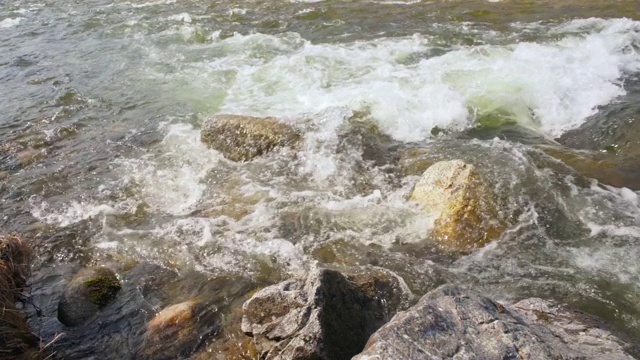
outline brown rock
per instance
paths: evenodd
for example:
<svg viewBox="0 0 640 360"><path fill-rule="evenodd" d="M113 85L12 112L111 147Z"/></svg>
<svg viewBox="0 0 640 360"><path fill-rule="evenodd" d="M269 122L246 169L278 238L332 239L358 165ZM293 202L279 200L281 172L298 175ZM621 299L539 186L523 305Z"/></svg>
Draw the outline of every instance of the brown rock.
<svg viewBox="0 0 640 360"><path fill-rule="evenodd" d="M229 160L241 162L249 161L280 147L291 147L300 141L301 136L294 128L271 117L262 118L234 115L217 115L203 123L201 134L201 141L207 146L220 152Z"/></svg>
<svg viewBox="0 0 640 360"><path fill-rule="evenodd" d="M207 341L220 331L220 320L218 316L217 309L214 305L203 303L196 299L190 299L183 302L167 306L155 315L147 325L144 337L141 354L152 359L173 359L178 354L183 357L187 357L196 354Z"/></svg>
<svg viewBox="0 0 640 360"><path fill-rule="evenodd" d="M153 319L148 324L147 328L150 333L155 333L163 331L170 327L182 327L190 321L192 320L195 314L194 308L197 303L193 300L189 300L178 304L175 304L165 308L155 315Z"/></svg>
<svg viewBox="0 0 640 360"><path fill-rule="evenodd" d="M501 235L505 228L505 224L500 220L498 210L492 192L472 165L464 163L460 160L440 161L429 167L415 187L410 199L421 204L428 216L435 218L433 236L443 249L451 251L468 251L474 248L481 247Z"/></svg>

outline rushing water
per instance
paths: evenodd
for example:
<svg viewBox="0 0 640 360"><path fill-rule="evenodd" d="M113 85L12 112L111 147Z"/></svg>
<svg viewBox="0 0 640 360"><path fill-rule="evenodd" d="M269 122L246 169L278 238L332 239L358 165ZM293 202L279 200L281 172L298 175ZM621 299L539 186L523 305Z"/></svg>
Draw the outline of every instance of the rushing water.
<svg viewBox="0 0 640 360"><path fill-rule="evenodd" d="M31 323L46 343L62 332L53 346L61 358L175 358L200 352L220 359L232 354L237 339L238 307L252 290L324 265L351 272L378 265L398 272L417 296L446 281L471 285L498 299L513 300L534 296L555 299L600 316L631 336L640 337L640 215L637 125L640 117L640 6L635 0L481 1L357 1L143 0L29 1L0 2L0 191L3 229L33 236L37 253L32 286ZM428 238L430 225L407 197L422 171L434 161L456 158L475 164L493 186L510 229L498 240L466 257L441 254ZM305 146L295 151L283 151L247 164L233 163L199 143L199 128L204 118L219 113L277 117L305 131ZM79 329L66 328L55 321L57 301L64 280L86 265L106 265L116 270L126 284L116 304ZM169 344L152 356L142 351L144 323L159 309L195 297L206 304L196 327L196 343ZM602 175L618 188L590 180L603 174L597 169L587 174L566 159L578 157L623 169Z"/></svg>

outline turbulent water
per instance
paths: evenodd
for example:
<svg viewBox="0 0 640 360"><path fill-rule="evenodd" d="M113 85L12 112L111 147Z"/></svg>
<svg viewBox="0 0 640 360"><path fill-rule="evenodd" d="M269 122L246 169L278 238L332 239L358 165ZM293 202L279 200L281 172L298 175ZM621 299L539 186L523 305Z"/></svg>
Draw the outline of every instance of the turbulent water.
<svg viewBox="0 0 640 360"><path fill-rule="evenodd" d="M446 282L472 285L490 296L507 301L533 296L559 300L603 318L629 335L640 337L640 198L640 172L636 131L640 115L640 5L635 1L342 1L154 0L24 1L0 2L0 192L3 230L24 233L34 239L37 255L32 282L32 303L25 306L34 330L47 342L62 333L53 346L62 358L141 358L144 322L159 308L198 297L217 318L203 317L198 324L199 343L166 350L166 358L204 353L219 359L231 355L239 321L237 307L252 290L324 266L351 272L381 266L399 273L416 296ZM475 164L492 185L510 227L500 239L467 256L443 255L429 238L430 223L407 198L422 171L435 161L458 158ZM245 163L234 163L199 143L199 129L205 118L222 113L277 117L304 131L304 146ZM78 332L55 321L57 301L63 281L87 265L106 265L116 270L126 284L118 304ZM585 173L568 159L576 156L608 166ZM605 173L620 164L622 171Z"/></svg>

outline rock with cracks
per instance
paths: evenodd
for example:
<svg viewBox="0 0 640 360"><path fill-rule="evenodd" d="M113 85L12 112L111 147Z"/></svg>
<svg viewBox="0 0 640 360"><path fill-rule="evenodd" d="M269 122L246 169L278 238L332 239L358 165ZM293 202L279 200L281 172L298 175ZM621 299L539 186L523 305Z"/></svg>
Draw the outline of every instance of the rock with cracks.
<svg viewBox="0 0 640 360"><path fill-rule="evenodd" d="M464 252L482 246L501 235L505 228L504 224L499 218L499 213L491 191L473 165L467 164L460 160L436 162L426 170L415 187L410 199L422 205L427 215L435 219L433 233L434 237L443 250Z"/></svg>
<svg viewBox="0 0 640 360"><path fill-rule="evenodd" d="M387 271L348 277L334 270L319 270L309 275L306 280L292 279L266 288L258 292L243 305L242 330L248 335L252 336L264 359L321 359L334 360L349 359L361 351L370 335L386 322L407 299L409 295L401 279Z"/></svg>
<svg viewBox="0 0 640 360"><path fill-rule="evenodd" d="M447 285L426 294L417 304L406 311L399 313L387 324L378 330L369 340L363 353L353 360L402 359L483 359L489 360L516 359L610 359L633 359L628 352L636 350L607 330L601 321L588 315L570 310L541 299L528 299L512 305L502 305L473 292Z"/></svg>
<svg viewBox="0 0 640 360"><path fill-rule="evenodd" d="M294 128L271 117L262 118L234 115L217 115L206 121L203 125L201 131L201 140L207 147L217 150L227 159L239 162L245 162L268 153L278 148L295 146L300 140L301 136Z"/></svg>

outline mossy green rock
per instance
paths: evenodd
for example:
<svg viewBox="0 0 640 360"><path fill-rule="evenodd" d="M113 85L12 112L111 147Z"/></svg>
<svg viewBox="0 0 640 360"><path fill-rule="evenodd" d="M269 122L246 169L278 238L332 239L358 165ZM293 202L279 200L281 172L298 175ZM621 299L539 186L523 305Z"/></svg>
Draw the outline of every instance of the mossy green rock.
<svg viewBox="0 0 640 360"><path fill-rule="evenodd" d="M106 305L115 298L117 292L122 288L117 278L109 275L100 275L84 281L85 286L89 292L89 297L91 302L101 307Z"/></svg>
<svg viewBox="0 0 640 360"><path fill-rule="evenodd" d="M107 305L115 299L121 287L121 285L116 275L112 270L105 268L90 268L82 271L75 276L67 285L58 305L58 318L64 325L73 326L79 325L85 322L99 311L103 307Z"/></svg>
<svg viewBox="0 0 640 360"><path fill-rule="evenodd" d="M245 162L266 154L278 148L295 146L301 140L301 136L294 128L271 117L262 118L234 115L216 115L204 123L201 130L201 141L208 147L218 151L227 159L238 162Z"/></svg>

